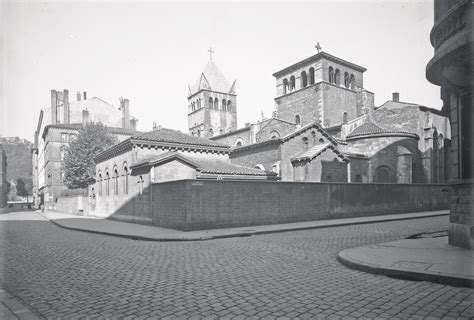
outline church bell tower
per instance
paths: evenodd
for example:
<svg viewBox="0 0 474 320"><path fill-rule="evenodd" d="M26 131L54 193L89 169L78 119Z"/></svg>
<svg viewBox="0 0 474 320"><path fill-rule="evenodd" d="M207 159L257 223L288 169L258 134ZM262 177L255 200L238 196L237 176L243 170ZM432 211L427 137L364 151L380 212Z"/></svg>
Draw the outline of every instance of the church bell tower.
<svg viewBox="0 0 474 320"><path fill-rule="evenodd" d="M188 128L191 135L208 138L232 131L237 128L236 82L236 79L231 85L216 65L212 59L212 49L210 49L210 59L194 86L188 86Z"/></svg>

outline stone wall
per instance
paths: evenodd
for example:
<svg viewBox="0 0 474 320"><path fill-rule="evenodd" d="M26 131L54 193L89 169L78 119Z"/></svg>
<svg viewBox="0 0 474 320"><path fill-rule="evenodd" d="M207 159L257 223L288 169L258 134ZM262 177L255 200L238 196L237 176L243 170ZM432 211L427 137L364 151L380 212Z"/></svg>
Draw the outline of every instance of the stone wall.
<svg viewBox="0 0 474 320"><path fill-rule="evenodd" d="M364 216L404 213L418 211L445 209L449 208L449 198L444 185L410 184L312 183L282 182L212 181L181 180L154 184L144 190L143 194L135 197L121 207L109 218L113 219L182 230L194 230L284 223Z"/></svg>
<svg viewBox="0 0 474 320"><path fill-rule="evenodd" d="M88 196L70 196L66 197L60 196L57 200L54 205L54 210L60 212L69 214L80 215L88 215L91 211L90 209L94 200Z"/></svg>

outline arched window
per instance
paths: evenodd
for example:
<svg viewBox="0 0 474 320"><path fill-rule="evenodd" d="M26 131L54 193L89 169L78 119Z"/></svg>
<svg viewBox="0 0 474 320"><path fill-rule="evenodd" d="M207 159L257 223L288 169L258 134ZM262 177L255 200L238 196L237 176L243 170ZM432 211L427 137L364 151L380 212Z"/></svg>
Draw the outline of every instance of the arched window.
<svg viewBox="0 0 474 320"><path fill-rule="evenodd" d="M143 194L143 190L144 180L142 176L140 175L138 179L139 189L139 194L141 195Z"/></svg>
<svg viewBox="0 0 474 320"><path fill-rule="evenodd" d="M280 137L280 135L278 131L275 130L270 133L270 137L271 139L275 139Z"/></svg>
<svg viewBox="0 0 474 320"><path fill-rule="evenodd" d="M117 195L118 195L119 183L119 177L117 168L115 168L114 173L114 194Z"/></svg>
<svg viewBox="0 0 474 320"><path fill-rule="evenodd" d="M308 142L308 138L306 137L304 137L302 138L303 144L304 149L308 149L308 144L309 146Z"/></svg>
<svg viewBox="0 0 474 320"><path fill-rule="evenodd" d="M355 88L355 77L352 73L350 76L350 87L353 91Z"/></svg>
<svg viewBox="0 0 474 320"><path fill-rule="evenodd" d="M308 83L307 79L307 75L306 71L303 71L301 74L301 88L302 88L306 87Z"/></svg>
<svg viewBox="0 0 474 320"><path fill-rule="evenodd" d="M124 170L124 190L123 190L125 195L127 195L129 190L129 185L128 187L129 181L129 177L128 168L126 164L125 163Z"/></svg>
<svg viewBox="0 0 474 320"><path fill-rule="evenodd" d="M219 129L219 135L222 135L224 133L223 129Z"/></svg>
<svg viewBox="0 0 474 320"><path fill-rule="evenodd" d="M350 78L348 73L346 71L344 74L344 84L346 88L349 88L350 86Z"/></svg>
<svg viewBox="0 0 474 320"><path fill-rule="evenodd" d="M289 83L287 79L285 78L283 81L283 94L287 94L289 91Z"/></svg>
<svg viewBox="0 0 474 320"><path fill-rule="evenodd" d="M343 123L347 123L348 119L348 115L347 112L344 112L343 115L343 121L342 119Z"/></svg>
<svg viewBox="0 0 474 320"><path fill-rule="evenodd" d="M103 183L102 179L102 175L103 174L99 173L98 178L98 188L99 196L102 196L102 183Z"/></svg>
<svg viewBox="0 0 474 320"><path fill-rule="evenodd" d="M296 77L292 76L290 78L290 92L295 90L296 87L295 82L295 78Z"/></svg>
<svg viewBox="0 0 474 320"><path fill-rule="evenodd" d="M327 175L325 179L325 182L332 182L332 178L331 175Z"/></svg>
<svg viewBox="0 0 474 320"><path fill-rule="evenodd" d="M320 138L319 141L319 143L324 143L325 142L323 138Z"/></svg>
<svg viewBox="0 0 474 320"><path fill-rule="evenodd" d="M218 98L215 98L214 101L214 109L218 110L219 108L219 102Z"/></svg>
<svg viewBox="0 0 474 320"><path fill-rule="evenodd" d="M336 69L334 75L334 82L336 85L340 85L340 73L339 69Z"/></svg>
<svg viewBox="0 0 474 320"><path fill-rule="evenodd" d="M209 137L213 137L214 133L212 128L210 128L209 131Z"/></svg>
<svg viewBox="0 0 474 320"><path fill-rule="evenodd" d="M243 145L243 141L242 138L238 137L240 138L237 138L234 145L236 146L234 147L239 147Z"/></svg>
<svg viewBox="0 0 474 320"><path fill-rule="evenodd" d="M227 111L232 111L231 100L228 100L227 103Z"/></svg>
<svg viewBox="0 0 474 320"><path fill-rule="evenodd" d="M110 176L108 170L106 173L106 196L109 196L110 194Z"/></svg>
<svg viewBox="0 0 474 320"><path fill-rule="evenodd" d="M316 132L314 131L311 132L312 140L312 144L315 145L316 143L316 137L317 139Z"/></svg>
<svg viewBox="0 0 474 320"><path fill-rule="evenodd" d="M221 106L222 110L225 111L227 110L226 105L226 100L224 99L222 99Z"/></svg>
<svg viewBox="0 0 474 320"><path fill-rule="evenodd" d="M214 108L214 101L212 97L210 97L209 100L209 108L212 109Z"/></svg>
<svg viewBox="0 0 474 320"><path fill-rule="evenodd" d="M301 119L300 115L296 115L295 118L295 122L298 126L301 122Z"/></svg>
<svg viewBox="0 0 474 320"><path fill-rule="evenodd" d="M315 83L315 71L313 67L312 66L309 70L309 84L312 85Z"/></svg>
<svg viewBox="0 0 474 320"><path fill-rule="evenodd" d="M328 71L329 79L329 83L333 83L335 82L334 79L334 70L332 66L330 66Z"/></svg>
<svg viewBox="0 0 474 320"><path fill-rule="evenodd" d="M378 168L377 167L376 173L375 182L380 183L389 183L390 181L390 171L388 167L382 166Z"/></svg>
<svg viewBox="0 0 474 320"><path fill-rule="evenodd" d="M363 182L362 181L362 179L361 175L357 174L354 179L354 182L359 183Z"/></svg>

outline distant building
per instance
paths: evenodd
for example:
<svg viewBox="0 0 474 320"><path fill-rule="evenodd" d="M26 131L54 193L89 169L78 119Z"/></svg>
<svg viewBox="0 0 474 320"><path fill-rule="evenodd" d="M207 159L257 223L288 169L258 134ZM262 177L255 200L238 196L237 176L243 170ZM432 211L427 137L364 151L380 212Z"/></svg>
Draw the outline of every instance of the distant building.
<svg viewBox="0 0 474 320"><path fill-rule="evenodd" d="M469 0L456 0L452 1L434 0L434 25L430 34L430 39L435 51L434 55L426 67L426 77L432 83L441 87L441 97L444 105L442 109L443 114L447 115L451 123L451 148L449 154L449 165L451 192L451 199L449 237L449 243L461 247L474 248L474 201L473 197L474 173L474 102L473 98L474 78L474 56L473 52L474 44L474 3Z"/></svg>
<svg viewBox="0 0 474 320"><path fill-rule="evenodd" d="M0 144L0 208L5 207L7 204L8 187L7 176L7 157L4 149L3 148L2 144Z"/></svg>
<svg viewBox="0 0 474 320"><path fill-rule="evenodd" d="M136 128L137 120L130 116L129 103L128 99L121 99L119 108L112 105L96 97L88 98L85 91L82 95L78 92L76 101L69 101L68 90L61 91L51 90L51 107L41 110L35 135L35 143L32 151L33 171L33 193L36 207L43 203L47 208L51 208L60 192L66 188L63 182L64 173L62 169L62 163L65 153L65 148L77 135L79 128L89 122L101 122L121 141L137 133Z"/></svg>

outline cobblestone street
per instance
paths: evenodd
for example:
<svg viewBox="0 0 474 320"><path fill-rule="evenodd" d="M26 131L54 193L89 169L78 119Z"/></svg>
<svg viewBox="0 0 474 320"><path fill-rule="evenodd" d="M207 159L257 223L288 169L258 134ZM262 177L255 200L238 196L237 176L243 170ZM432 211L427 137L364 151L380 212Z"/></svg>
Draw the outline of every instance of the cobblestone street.
<svg viewBox="0 0 474 320"><path fill-rule="evenodd" d="M402 239L417 233L447 230L448 216L358 225L195 242L145 242L66 230L56 226L32 212L0 215L0 286L19 299L40 317L65 319L84 318L194 318L325 318L333 319L342 318L438 318L473 317L474 290L432 283L400 280L353 270L342 265L336 259L338 252L347 248Z"/></svg>

